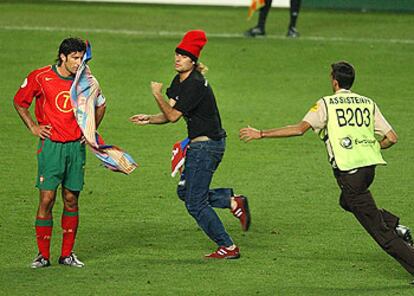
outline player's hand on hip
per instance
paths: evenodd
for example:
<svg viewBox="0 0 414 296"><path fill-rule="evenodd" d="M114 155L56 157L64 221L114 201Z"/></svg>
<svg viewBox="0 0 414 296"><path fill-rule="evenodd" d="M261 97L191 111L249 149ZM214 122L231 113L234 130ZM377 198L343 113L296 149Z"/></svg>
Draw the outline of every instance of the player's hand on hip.
<svg viewBox="0 0 414 296"><path fill-rule="evenodd" d="M259 139L261 138L261 134L260 130L256 129L252 127L248 126L249 127L240 129L239 136L240 140L247 142L251 141L255 139Z"/></svg>
<svg viewBox="0 0 414 296"><path fill-rule="evenodd" d="M150 123L150 119L151 115L142 114L139 114L132 116L128 119L133 123L139 125L146 125Z"/></svg>
<svg viewBox="0 0 414 296"><path fill-rule="evenodd" d="M52 126L50 125L36 125L32 127L31 131L33 134L34 135L39 137L42 139L48 138L51 136L51 132Z"/></svg>
<svg viewBox="0 0 414 296"><path fill-rule="evenodd" d="M161 83L152 81L151 84L152 93L154 96L157 95L161 95L162 93L163 84Z"/></svg>

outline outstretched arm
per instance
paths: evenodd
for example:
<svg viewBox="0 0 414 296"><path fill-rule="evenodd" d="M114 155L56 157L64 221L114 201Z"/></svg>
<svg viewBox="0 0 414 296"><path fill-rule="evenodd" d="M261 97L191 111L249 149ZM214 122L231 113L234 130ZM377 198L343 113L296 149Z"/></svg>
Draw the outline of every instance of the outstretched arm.
<svg viewBox="0 0 414 296"><path fill-rule="evenodd" d="M134 123L138 125L157 124L162 124L170 122L166 119L166 118L163 113L160 113L155 115L139 114L135 115L130 117L129 120Z"/></svg>
<svg viewBox="0 0 414 296"><path fill-rule="evenodd" d="M270 129L266 130L259 130L252 127L249 127L241 129L239 135L240 139L246 142L250 142L248 141L255 140L265 138L275 138L284 137L301 136L312 127L307 121L302 121L294 125L291 125L279 128Z"/></svg>
<svg viewBox="0 0 414 296"><path fill-rule="evenodd" d="M137 114L130 117L129 120L134 123L138 125L157 124L162 124L170 122L175 122L182 117L182 113L172 107L176 104L176 101L170 98L167 104L162 95L162 83L151 82L152 93L161 111L161 113L153 115L143 114Z"/></svg>

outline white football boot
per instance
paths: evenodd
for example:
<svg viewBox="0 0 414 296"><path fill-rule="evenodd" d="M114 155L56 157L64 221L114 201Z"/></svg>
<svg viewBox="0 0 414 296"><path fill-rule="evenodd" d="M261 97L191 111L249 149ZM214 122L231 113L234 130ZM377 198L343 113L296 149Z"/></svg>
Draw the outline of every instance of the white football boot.
<svg viewBox="0 0 414 296"><path fill-rule="evenodd" d="M74 267L81 268L85 266L85 264L79 260L74 252L72 252L70 256L64 257L60 257L58 263L60 264L69 266Z"/></svg>

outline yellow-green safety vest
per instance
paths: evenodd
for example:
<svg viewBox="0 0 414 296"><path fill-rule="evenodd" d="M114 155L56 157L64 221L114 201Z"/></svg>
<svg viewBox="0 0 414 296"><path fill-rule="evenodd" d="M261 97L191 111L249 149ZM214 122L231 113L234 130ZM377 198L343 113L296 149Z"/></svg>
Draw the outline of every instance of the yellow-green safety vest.
<svg viewBox="0 0 414 296"><path fill-rule="evenodd" d="M375 137L374 129L375 125L375 103L369 98L350 92L339 92L334 95L323 97L324 102L327 110L327 123L326 130L332 149L337 167L341 170L346 171L361 167L386 163L382 157L380 145L378 141Z"/></svg>

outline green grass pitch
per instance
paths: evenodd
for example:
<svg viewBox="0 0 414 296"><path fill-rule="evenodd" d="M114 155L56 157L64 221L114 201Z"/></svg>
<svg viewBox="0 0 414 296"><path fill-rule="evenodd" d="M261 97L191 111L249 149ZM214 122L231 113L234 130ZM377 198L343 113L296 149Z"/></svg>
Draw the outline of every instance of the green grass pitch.
<svg viewBox="0 0 414 296"><path fill-rule="evenodd" d="M325 10L302 10L298 23L301 39L293 40L284 38L288 22L288 10L274 8L269 15L267 30L269 37L264 39L245 39L240 34L256 21L246 22L247 8L97 4L2 1L0 5L0 165L0 290L2 295L378 295L412 295L414 290L408 283L413 278L378 247L351 215L341 210L338 204L339 192L327 161L323 145L312 132L301 138L266 140L246 144L238 141L238 130L249 124L263 129L298 122L319 97L330 94L329 64L342 58L354 64L357 71L355 91L374 98L400 137L400 143L383 154L390 165L379 169L372 190L378 205L402 216L402 224L414 226L413 201L414 153L414 137L412 125L413 103L414 22L412 14L368 13ZM101 168L93 155L88 154L85 189L80 198L80 226L75 250L87 266L81 270L61 267L57 263L61 241L60 219L62 203L59 197L54 209L55 226L52 241L52 268L32 271L28 266L37 252L33 225L39 196L34 184L36 173L36 139L28 133L12 106L12 98L28 72L54 61L60 41L70 35L89 39L93 47L92 71L99 80L107 99L107 113L100 130L106 141L124 147L142 166L128 177ZM186 135L183 120L174 125L137 127L128 122L128 117L137 113L158 113L149 85L151 80L163 82L165 90L174 75L173 61L174 49L184 32L191 29L204 29L210 39L200 58L210 69L207 77L215 92L228 138L226 155L213 181L213 186L229 186L249 197L252 214L252 228L243 234L237 220L226 210L217 210L232 237L241 248L242 259L234 261L206 261L201 257L216 248L198 228L175 193L177 180L169 177L171 145Z"/></svg>

